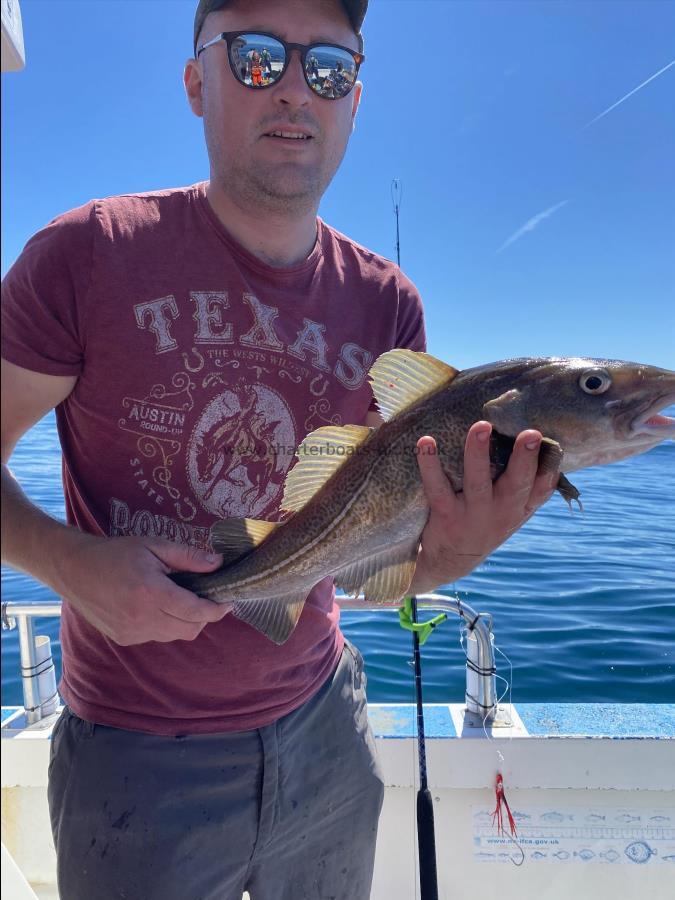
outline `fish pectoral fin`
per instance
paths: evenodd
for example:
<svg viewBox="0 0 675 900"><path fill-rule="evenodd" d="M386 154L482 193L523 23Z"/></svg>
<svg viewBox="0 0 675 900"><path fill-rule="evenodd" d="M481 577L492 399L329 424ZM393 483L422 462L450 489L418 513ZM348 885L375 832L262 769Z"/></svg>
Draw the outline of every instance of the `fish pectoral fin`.
<svg viewBox="0 0 675 900"><path fill-rule="evenodd" d="M332 476L358 449L370 436L374 429L367 426L347 425L349 426L323 426L308 434L297 449L298 461L286 478L281 506L283 510L296 512L308 503Z"/></svg>
<svg viewBox="0 0 675 900"><path fill-rule="evenodd" d="M579 498L580 494L579 490L569 481L565 475L561 473L558 480L556 489L567 503L572 512L572 501L575 501L578 505L580 510L583 511L583 506Z"/></svg>
<svg viewBox="0 0 675 900"><path fill-rule="evenodd" d="M224 564L230 564L256 549L281 523L276 523L246 518L230 518L217 521L211 528L210 539L213 550L224 555Z"/></svg>
<svg viewBox="0 0 675 900"><path fill-rule="evenodd" d="M400 348L388 351L377 358L369 373L373 393L380 413L386 422L417 403L423 398L448 385L459 374L457 370L429 354Z"/></svg>
<svg viewBox="0 0 675 900"><path fill-rule="evenodd" d="M560 467L564 455L563 450L559 443L549 438L543 437L539 451L537 475L552 473Z"/></svg>
<svg viewBox="0 0 675 900"><path fill-rule="evenodd" d="M390 602L400 600L407 594L415 572L419 548L419 538L412 542L396 546L381 553L360 560L334 574L335 584L347 593L353 595L363 592L366 600L374 602Z"/></svg>
<svg viewBox="0 0 675 900"><path fill-rule="evenodd" d="M233 615L250 625L278 645L283 644L294 630L302 612L309 591L285 595L274 598L255 601L236 601L233 606Z"/></svg>
<svg viewBox="0 0 675 900"><path fill-rule="evenodd" d="M543 437L540 448L537 475L554 472L560 467L565 453L559 443L549 438ZM573 500L577 503L580 510L584 510L580 498L580 492L567 478L564 474L559 473L556 489L567 503L571 511Z"/></svg>

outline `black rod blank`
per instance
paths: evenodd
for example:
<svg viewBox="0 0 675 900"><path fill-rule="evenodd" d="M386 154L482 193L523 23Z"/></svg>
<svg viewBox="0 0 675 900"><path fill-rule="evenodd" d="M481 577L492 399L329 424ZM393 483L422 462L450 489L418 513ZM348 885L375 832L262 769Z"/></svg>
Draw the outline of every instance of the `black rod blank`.
<svg viewBox="0 0 675 900"><path fill-rule="evenodd" d="M413 628L413 653L417 717L417 734L420 787L417 794L417 825L421 900L438 900L438 884L436 858L434 816L432 796L428 788L422 686L421 659L418 632ZM414 595L411 599L411 616L413 624L417 622L417 602Z"/></svg>

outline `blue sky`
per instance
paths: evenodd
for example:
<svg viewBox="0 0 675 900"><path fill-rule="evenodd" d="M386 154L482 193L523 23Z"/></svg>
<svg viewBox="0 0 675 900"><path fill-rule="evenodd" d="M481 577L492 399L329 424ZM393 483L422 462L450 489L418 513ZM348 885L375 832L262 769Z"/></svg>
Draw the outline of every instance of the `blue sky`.
<svg viewBox="0 0 675 900"><path fill-rule="evenodd" d="M319 210L328 222L374 250L393 258L395 230L390 190L393 177L402 181L401 228L402 266L421 290L427 313L430 351L459 368L518 355L586 355L616 357L675 367L675 65L590 125L592 120L675 59L675 3L640 2L442 2L438 0L372 0L365 26L364 97L350 149ZM30 235L54 216L93 197L186 184L207 178L208 169L200 122L191 115L183 95L180 72L190 51L194 0L21 0L28 67L23 72L3 74L2 271L6 271Z"/></svg>

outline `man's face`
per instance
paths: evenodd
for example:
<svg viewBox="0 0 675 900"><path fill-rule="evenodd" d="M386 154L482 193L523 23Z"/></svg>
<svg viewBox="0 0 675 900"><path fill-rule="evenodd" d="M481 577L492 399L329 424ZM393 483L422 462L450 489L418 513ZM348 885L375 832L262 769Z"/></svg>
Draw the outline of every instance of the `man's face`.
<svg viewBox="0 0 675 900"><path fill-rule="evenodd" d="M231 200L241 207L285 214L301 214L314 210L342 160L351 131L360 96L360 84L343 99L329 100L317 96L307 85L298 53L294 51L281 80L272 86L255 90L241 84L235 78L229 64L226 42L222 41L202 52L198 63L190 62L186 68L185 83L193 112L203 117L212 178ZM358 50L358 41L339 0L257 0L254 5L247 0L238 0L206 18L199 40L199 45L225 31L249 30L274 34L288 41L304 44L333 43ZM280 131L310 135L307 139L283 138L271 134Z"/></svg>

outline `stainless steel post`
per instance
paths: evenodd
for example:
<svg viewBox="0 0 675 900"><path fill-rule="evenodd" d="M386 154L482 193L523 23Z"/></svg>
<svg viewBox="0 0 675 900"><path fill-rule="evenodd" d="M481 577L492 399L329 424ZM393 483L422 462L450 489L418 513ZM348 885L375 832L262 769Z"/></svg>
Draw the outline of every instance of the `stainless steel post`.
<svg viewBox="0 0 675 900"><path fill-rule="evenodd" d="M458 599L438 594L417 595L417 604L418 610L422 608L440 610L460 616L465 623L467 630L467 646L472 645L467 652L466 700L467 711L488 722L494 719L497 713L497 704L495 680L495 663L491 616L477 613L469 606ZM342 609L351 610L398 610L398 606L387 606L380 603L367 603L362 599L337 596L337 601Z"/></svg>
<svg viewBox="0 0 675 900"><path fill-rule="evenodd" d="M19 638L21 672L25 713L28 724L34 724L42 719L38 680L36 672L36 654L32 618L24 615L16 616Z"/></svg>
<svg viewBox="0 0 675 900"><path fill-rule="evenodd" d="M39 677L36 667L37 656L33 624L33 618L61 616L61 602L18 602L6 601L2 603L1 616L3 630L12 630L16 627L19 634L20 661L24 706L27 723L32 725L42 719L42 711L39 683Z"/></svg>
<svg viewBox="0 0 675 900"><path fill-rule="evenodd" d="M479 640L478 633L475 629L466 633L466 649L467 653L466 672L466 708L468 712L473 713L483 718L487 715L489 720L496 712L495 666L493 643L493 636L490 630L488 638L490 645L490 653L486 654L484 641Z"/></svg>

